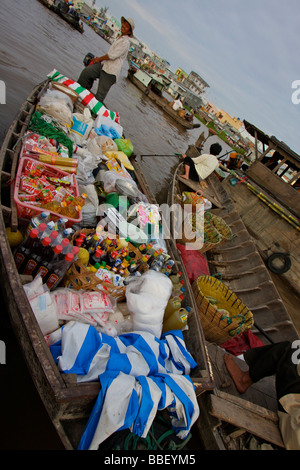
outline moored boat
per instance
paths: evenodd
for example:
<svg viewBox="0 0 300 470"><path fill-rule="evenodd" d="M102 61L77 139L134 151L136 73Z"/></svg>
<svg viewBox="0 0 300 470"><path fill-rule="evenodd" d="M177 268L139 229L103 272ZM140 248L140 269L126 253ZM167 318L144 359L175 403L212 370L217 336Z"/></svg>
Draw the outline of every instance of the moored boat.
<svg viewBox="0 0 300 470"><path fill-rule="evenodd" d="M84 382L77 382L75 374L61 373L55 361L23 287L32 281L32 277L20 274L16 267L13 250L10 246L6 232L7 227L16 232L21 227L26 227L30 219L26 218L24 214L20 215L14 195L15 187L12 183L16 181L20 160L24 157L20 157L28 127L40 101L50 86L50 81L48 80L36 87L21 107L19 114L10 127L2 146L0 156L1 184L1 213L0 218L1 274L3 281L3 292L13 329L22 349L29 370L39 394L65 448L70 449L76 449L100 392L100 381ZM188 282L185 298L186 303L192 307L192 312L189 318L189 328L184 333L185 342L191 355L195 358L197 365L193 370L191 377L198 395L213 388L213 377L209 357L205 345L203 333L198 317L195 313L195 302ZM153 205L155 201L138 165L133 162L134 169L133 174L141 191ZM186 273L174 244L171 238L167 243L169 256L174 260L176 271L181 271L186 282ZM69 94L74 98L73 90L68 90ZM82 111L82 103L75 110Z"/></svg>
<svg viewBox="0 0 300 470"><path fill-rule="evenodd" d="M81 33L85 32L84 31L83 25L79 15L75 10L74 13L68 13L68 6L63 2L51 2L47 0L39 0L42 4L58 15L63 19L75 29Z"/></svg>
<svg viewBox="0 0 300 470"><path fill-rule="evenodd" d="M181 126L186 129L191 129L200 127L200 123L196 123L187 120L178 113L178 111L174 110L171 105L171 102L162 96L162 91L164 88L164 84L160 80L141 70L136 68L135 66L130 66L128 73L128 79L157 105L177 123Z"/></svg>
<svg viewBox="0 0 300 470"><path fill-rule="evenodd" d="M232 340L218 342L220 335L220 321L214 313L218 328L212 341L212 331L217 328L212 319L208 326L204 315L202 317L203 329L206 338L216 385L214 390L204 395L200 401L201 412L197 424L206 447L210 449L241 449L249 437L254 436L279 448L284 447L278 426L277 405L273 378L264 379L263 383L248 391L240 397L224 365L223 358L226 350L236 355L252 347L287 340L291 341L298 340L299 335L289 315L286 307L254 242L240 216L233 202L216 174L211 174L205 181L198 183L181 177L183 163L179 163L171 181L168 204L181 204L183 208L184 194L191 193L199 196L199 205L203 204L203 198L210 203L205 213L220 218L223 224L223 232L219 225L219 236L209 244L205 242L193 251L195 258L200 253L207 262L209 273L203 271L201 278L209 287L205 295L214 298L215 294L213 279L220 279L225 297L235 294L253 314L253 326L249 330L233 335ZM172 235L177 242L177 248L190 242L177 235L178 227L175 216L172 221ZM199 307L199 315L205 304L205 313L214 306L204 302ZM196 296L198 291L197 281L193 281L193 290ZM244 341L248 334L254 339L254 343ZM234 344L238 345L241 340L240 347L230 349ZM245 362L237 360L243 368ZM226 236L224 230L225 226L227 231Z"/></svg>

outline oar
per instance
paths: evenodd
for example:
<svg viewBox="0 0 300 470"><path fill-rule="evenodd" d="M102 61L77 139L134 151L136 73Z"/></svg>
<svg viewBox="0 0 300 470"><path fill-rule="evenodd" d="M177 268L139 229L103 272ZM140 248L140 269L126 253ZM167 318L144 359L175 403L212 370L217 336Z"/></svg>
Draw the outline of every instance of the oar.
<svg viewBox="0 0 300 470"><path fill-rule="evenodd" d="M165 157L180 156L183 154L179 153L173 152L175 153L167 155L151 154L145 155L141 155L141 157L152 157L156 156Z"/></svg>

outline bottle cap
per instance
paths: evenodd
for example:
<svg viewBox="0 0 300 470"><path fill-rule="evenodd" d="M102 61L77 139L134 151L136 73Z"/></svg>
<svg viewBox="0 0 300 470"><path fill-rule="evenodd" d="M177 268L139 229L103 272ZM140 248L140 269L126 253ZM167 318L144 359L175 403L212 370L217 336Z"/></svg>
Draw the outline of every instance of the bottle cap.
<svg viewBox="0 0 300 470"><path fill-rule="evenodd" d="M67 238L63 238L65 239L62 239L61 244L62 246L66 246L70 243L68 239Z"/></svg>
<svg viewBox="0 0 300 470"><path fill-rule="evenodd" d="M32 229L30 232L30 237L33 238L37 238L37 237L39 233L38 229Z"/></svg>
<svg viewBox="0 0 300 470"><path fill-rule="evenodd" d="M51 239L53 240L57 238L58 234L58 232L56 231L52 231L50 235Z"/></svg>
<svg viewBox="0 0 300 470"><path fill-rule="evenodd" d="M61 245L57 245L54 247L54 251L56 254L60 254L62 251L63 247Z"/></svg>
<svg viewBox="0 0 300 470"><path fill-rule="evenodd" d="M68 262L71 262L72 261L74 257L73 253L69 253L65 256L65 260Z"/></svg>
<svg viewBox="0 0 300 470"><path fill-rule="evenodd" d="M75 256L76 255L79 253L80 248L77 246L75 247L73 247L72 252Z"/></svg>
<svg viewBox="0 0 300 470"><path fill-rule="evenodd" d="M47 227L48 226L44 223L40 223L38 227L38 230L41 232L45 231Z"/></svg>
<svg viewBox="0 0 300 470"><path fill-rule="evenodd" d="M44 237L42 241L42 244L45 246L49 246L51 242L51 238L49 237Z"/></svg>

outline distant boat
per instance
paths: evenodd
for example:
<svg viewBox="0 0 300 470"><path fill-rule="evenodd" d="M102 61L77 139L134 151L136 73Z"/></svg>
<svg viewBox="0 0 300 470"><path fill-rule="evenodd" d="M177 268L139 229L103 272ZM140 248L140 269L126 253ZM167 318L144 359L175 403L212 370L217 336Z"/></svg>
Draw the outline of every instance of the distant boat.
<svg viewBox="0 0 300 470"><path fill-rule="evenodd" d="M193 121L189 121L182 117L171 106L171 102L162 96L162 92L165 86L165 84L158 78L160 77L155 77L142 70L135 64L130 63L130 67L128 71L128 79L135 85L156 104L161 108L179 124L186 129L191 129L200 127L200 124L194 124Z"/></svg>

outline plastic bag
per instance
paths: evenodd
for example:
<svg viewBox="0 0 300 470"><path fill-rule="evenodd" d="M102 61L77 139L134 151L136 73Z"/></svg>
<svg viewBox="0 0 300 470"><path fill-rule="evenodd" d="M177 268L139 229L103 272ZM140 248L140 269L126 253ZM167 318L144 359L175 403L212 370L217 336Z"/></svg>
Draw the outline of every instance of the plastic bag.
<svg viewBox="0 0 300 470"><path fill-rule="evenodd" d="M204 203L204 210L208 210L212 207L212 203L210 201L203 197L201 191L196 191L198 192L183 192L182 195L183 203L186 204L191 204L194 210L195 207L196 209L196 205L203 205Z"/></svg>
<svg viewBox="0 0 300 470"><path fill-rule="evenodd" d="M123 164L126 169L131 170L133 171L134 169L127 156L124 152L116 150L117 151L106 151L104 155L110 158L112 157L116 159L121 163ZM117 145L116 148L117 150Z"/></svg>
<svg viewBox="0 0 300 470"><path fill-rule="evenodd" d="M191 284L200 276L209 275L209 269L207 261L204 255L199 252L195 250L186 249L185 245L177 244L177 247L181 254L182 260L187 272L188 277Z"/></svg>
<svg viewBox="0 0 300 470"><path fill-rule="evenodd" d="M130 140L131 139L115 139L114 141L116 144L118 148L118 150L123 152L129 157L132 155L133 151L133 146Z"/></svg>
<svg viewBox="0 0 300 470"><path fill-rule="evenodd" d="M133 327L135 331L148 331L160 339L163 320L165 309L172 292L172 282L168 277L161 273L153 270L149 270L136 280L129 283L126 290L126 297L128 309L132 315L133 321Z"/></svg>
<svg viewBox="0 0 300 470"><path fill-rule="evenodd" d="M103 124L98 128L95 127L94 131L100 136L106 136L112 139L120 139L121 137L115 129L106 125Z"/></svg>
<svg viewBox="0 0 300 470"><path fill-rule="evenodd" d="M123 129L121 125L113 120L109 117L101 115L98 115L96 119L95 118L94 126L95 128L99 128L102 126L100 125L105 125L111 128L115 129L119 136L122 136L123 134Z"/></svg>
<svg viewBox="0 0 300 470"><path fill-rule="evenodd" d="M68 128L72 127L73 120L72 116L73 104L70 98L63 93L56 90L48 90L41 98L39 102L38 109L53 117L64 126Z"/></svg>
<svg viewBox="0 0 300 470"><path fill-rule="evenodd" d="M94 122L91 116L90 110L87 108L85 108L83 114L79 113L74 113L72 117L73 117L73 125L70 130L70 137L75 144L82 146L84 142L88 139L89 134L93 127Z"/></svg>
<svg viewBox="0 0 300 470"><path fill-rule="evenodd" d="M58 320L75 320L90 324L94 326L101 325L99 326L104 326L110 313L113 313L116 305L116 301L108 295L102 292L84 291L82 290L76 291L66 288L59 288L52 292L51 295L56 304Z"/></svg>
<svg viewBox="0 0 300 470"><path fill-rule="evenodd" d="M59 327L56 305L52 298L49 290L45 284L43 284L41 276L36 276L34 280L30 283L23 286L25 292L32 309L39 325L43 335L46 335L58 329Z"/></svg>
<svg viewBox="0 0 300 470"><path fill-rule="evenodd" d="M95 155L104 154L108 151L117 151L117 146L114 141L110 138L103 135L101 136L96 135L96 136L91 138L91 134L89 140L88 138L87 147L88 151ZM93 129L91 132L94 133Z"/></svg>

